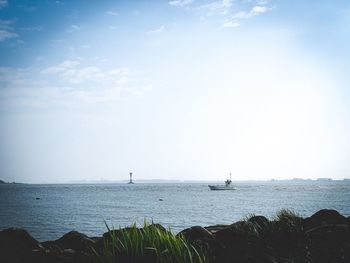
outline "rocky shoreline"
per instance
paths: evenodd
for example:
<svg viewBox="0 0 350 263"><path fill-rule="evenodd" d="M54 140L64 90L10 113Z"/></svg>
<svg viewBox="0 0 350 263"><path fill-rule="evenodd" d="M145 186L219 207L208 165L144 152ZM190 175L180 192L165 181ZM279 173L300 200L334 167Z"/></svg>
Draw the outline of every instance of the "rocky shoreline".
<svg viewBox="0 0 350 263"><path fill-rule="evenodd" d="M230 225L218 225L205 227L195 226L184 230L179 233L184 240L206 254L207 262L265 263L350 263L350 217L346 217L333 210L324 209L307 218L302 218L285 210L278 213L275 219L270 220L263 216L252 216L244 220L236 222ZM121 230L114 230L107 232L101 237L89 237L73 230L55 241L38 242L24 229L10 228L0 231L0 263L22 263L26 262L45 263L64 263L101 262L96 255L105 248L112 236L118 236L119 231L128 231L128 228ZM156 255L149 246L145 251L151 251L136 261L126 257L120 257L114 262L159 262ZM149 225L159 231L168 232L165 228L157 224ZM142 227L138 230L142 233Z"/></svg>

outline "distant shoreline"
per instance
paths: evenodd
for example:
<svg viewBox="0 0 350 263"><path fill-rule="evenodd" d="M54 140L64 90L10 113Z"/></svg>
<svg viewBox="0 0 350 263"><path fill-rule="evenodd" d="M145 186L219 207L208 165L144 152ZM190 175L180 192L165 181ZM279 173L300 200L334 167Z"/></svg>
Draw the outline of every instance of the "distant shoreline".
<svg viewBox="0 0 350 263"><path fill-rule="evenodd" d="M0 180L0 185L3 184L23 184L25 183L11 182L6 182L2 180Z"/></svg>
<svg viewBox="0 0 350 263"><path fill-rule="evenodd" d="M327 178L308 179L296 178L291 179L278 179L256 180L232 180L233 183L267 183L280 182L285 183L306 182L323 182L321 183L330 182L350 182L350 178L337 179ZM38 182L32 183L28 182L24 183L20 182L6 182L0 179L0 184L19 184L42 185L53 185L76 184L126 184L130 181L126 180L80 180L76 181L56 182ZM204 184L217 183L221 183L224 181L216 180L182 180L150 179L141 179L139 180L134 180L135 184L193 184L198 184L202 183Z"/></svg>

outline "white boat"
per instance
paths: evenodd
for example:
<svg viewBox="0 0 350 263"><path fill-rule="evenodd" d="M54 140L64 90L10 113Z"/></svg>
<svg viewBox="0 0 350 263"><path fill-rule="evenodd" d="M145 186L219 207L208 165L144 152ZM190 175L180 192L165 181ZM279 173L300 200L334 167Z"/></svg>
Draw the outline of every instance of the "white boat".
<svg viewBox="0 0 350 263"><path fill-rule="evenodd" d="M209 185L207 186L211 189L209 190L235 190L235 188L230 184L232 183L231 178L231 172L230 175L230 179L228 179L225 181L225 185Z"/></svg>

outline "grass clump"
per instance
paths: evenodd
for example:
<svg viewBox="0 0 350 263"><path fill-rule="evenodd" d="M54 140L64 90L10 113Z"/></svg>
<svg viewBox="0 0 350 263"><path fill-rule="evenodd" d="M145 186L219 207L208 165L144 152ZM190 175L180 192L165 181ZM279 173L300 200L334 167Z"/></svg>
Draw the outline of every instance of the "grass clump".
<svg viewBox="0 0 350 263"><path fill-rule="evenodd" d="M259 239L272 240L276 242L278 246L281 245L281 241L289 241L298 239L302 234L302 219L299 214L291 210L287 209L282 209L276 213L276 216L271 220L265 219L267 218L261 216L249 215L244 218L245 226L250 231L244 230L248 233ZM249 228L246 226L250 226Z"/></svg>
<svg viewBox="0 0 350 263"><path fill-rule="evenodd" d="M271 235L272 246L277 249L286 257L293 257L294 255L299 253L300 248L305 246L304 241L305 240L303 228L302 219L298 214L291 210L283 209L277 213L275 219L271 222L272 230L272 237Z"/></svg>
<svg viewBox="0 0 350 263"><path fill-rule="evenodd" d="M299 223L301 219L300 215L292 210L288 209L283 209L279 211L278 211L276 215L276 220L287 222L289 222L293 224L298 223Z"/></svg>
<svg viewBox="0 0 350 263"><path fill-rule="evenodd" d="M275 225L285 230L288 229L290 233L291 232L298 232L302 231L302 219L299 214L291 210L287 209L283 209L278 212L274 221L275 221Z"/></svg>
<svg viewBox="0 0 350 263"><path fill-rule="evenodd" d="M204 263L208 262L205 256L204 252L190 244L181 236L174 235L170 230L166 230L156 225L145 222L142 228L138 228L135 223L131 227L117 230L110 230L107 225L108 232L104 239L104 247L98 252L96 252L98 262L103 263L122 263L131 262L140 263L146 262L163 263Z"/></svg>

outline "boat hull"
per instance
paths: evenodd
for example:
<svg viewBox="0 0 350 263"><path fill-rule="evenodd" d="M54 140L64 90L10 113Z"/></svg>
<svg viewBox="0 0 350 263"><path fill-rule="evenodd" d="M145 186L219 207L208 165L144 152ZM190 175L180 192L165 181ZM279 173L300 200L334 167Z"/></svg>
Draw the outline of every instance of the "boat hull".
<svg viewBox="0 0 350 263"><path fill-rule="evenodd" d="M209 185L207 186L211 189L209 190L234 190L236 189L232 186L228 186L216 185Z"/></svg>

